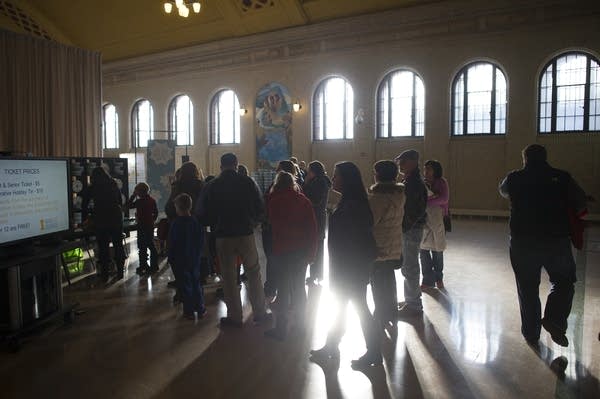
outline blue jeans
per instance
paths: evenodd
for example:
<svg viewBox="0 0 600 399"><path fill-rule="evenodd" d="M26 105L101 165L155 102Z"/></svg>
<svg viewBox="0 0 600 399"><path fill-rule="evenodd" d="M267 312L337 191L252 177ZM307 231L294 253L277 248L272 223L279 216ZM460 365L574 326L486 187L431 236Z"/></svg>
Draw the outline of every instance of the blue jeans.
<svg viewBox="0 0 600 399"><path fill-rule="evenodd" d="M205 308L203 292L200 276L201 272L200 267L195 267L172 265L174 270L178 271L176 279L179 294L183 303L184 314L189 315L196 311L200 315L204 312Z"/></svg>
<svg viewBox="0 0 600 399"><path fill-rule="evenodd" d="M425 250L421 249L420 252L420 258L423 278L422 279L422 285L433 286L437 282L443 280L443 251L435 251Z"/></svg>
<svg viewBox="0 0 600 399"><path fill-rule="evenodd" d="M407 306L413 307L418 309L422 309L421 292L419 280L420 280L420 267L418 257L423 234L423 227L417 227L409 230L403 233L402 240L402 250L403 262L401 270L404 279L404 295Z"/></svg>

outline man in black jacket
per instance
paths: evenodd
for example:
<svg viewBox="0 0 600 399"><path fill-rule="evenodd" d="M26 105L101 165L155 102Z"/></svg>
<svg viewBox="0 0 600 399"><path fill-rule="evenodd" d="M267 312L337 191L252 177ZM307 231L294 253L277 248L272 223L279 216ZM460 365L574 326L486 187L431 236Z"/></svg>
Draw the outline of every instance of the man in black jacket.
<svg viewBox="0 0 600 399"><path fill-rule="evenodd" d="M567 319L571 309L576 277L576 267L571 250L569 213L576 215L586 209L586 196L584 192L567 172L553 168L547 162L546 149L542 145L533 144L523 150L523 168L508 174L500 183L499 190L502 196L510 199L511 207L510 230L510 258L516 279L522 324L521 331L527 342L534 345L538 342L542 325L550 334L553 341L562 346L568 346L568 340L565 334L567 329ZM542 320L539 294L540 275L542 266L546 269L552 285Z"/></svg>
<svg viewBox="0 0 600 399"><path fill-rule="evenodd" d="M237 174L238 160L234 153L226 153L221 158L221 174L206 186L206 191L202 197L201 220L212 228L216 238L216 246L222 274L225 300L227 307L227 317L221 318L221 325L241 326L243 321L241 300L237 282L236 257L241 257L248 280L248 292L256 323L266 319L265 303L259 261L254 236L254 227L264 218L264 206L260 192L256 184L250 177Z"/></svg>
<svg viewBox="0 0 600 399"><path fill-rule="evenodd" d="M418 166L419 154L416 150L407 150L400 154L395 160L404 176L405 194L406 198L402 228L402 253L403 261L401 270L404 277L404 290L405 304L399 308L399 318L422 315L421 291L420 286L420 266L418 257L423 234L423 229L426 219L427 191Z"/></svg>

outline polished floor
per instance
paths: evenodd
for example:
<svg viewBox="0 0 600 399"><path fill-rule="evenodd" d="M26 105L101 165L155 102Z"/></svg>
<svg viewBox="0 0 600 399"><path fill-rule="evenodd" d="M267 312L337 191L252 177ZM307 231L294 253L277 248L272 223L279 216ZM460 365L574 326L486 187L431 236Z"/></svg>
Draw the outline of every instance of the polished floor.
<svg viewBox="0 0 600 399"><path fill-rule="evenodd" d="M600 228L594 227L587 232L587 249L577 254L578 279L568 335L571 344L567 349L558 346L542 331L541 350L535 353L522 339L514 278L508 261L506 221L455 220L445 255L445 291L432 290L424 294L424 316L410 323L398 322L397 334L384 335L384 366L361 372L350 369L350 361L363 353L365 348L357 317L350 307L347 333L342 343L340 364L316 364L309 361L308 350L323 346L330 318L332 298L325 284L309 291L310 325L293 331L284 343L263 338L264 327L254 326L250 320L239 330L219 330L216 320L224 314L224 306L211 292L207 293L209 314L205 320L194 322L182 318L182 309L171 305L172 291L165 286L173 275L165 268L153 279L141 279L134 274L137 256L132 254L125 280L106 286L87 278L65 289L65 302L79 302L82 312L70 326L54 325L30 337L18 353L0 352L0 397L9 398L371 398L600 398L600 305ZM541 290L545 297L549 287L544 277ZM401 287L402 277L398 272L397 279Z"/></svg>

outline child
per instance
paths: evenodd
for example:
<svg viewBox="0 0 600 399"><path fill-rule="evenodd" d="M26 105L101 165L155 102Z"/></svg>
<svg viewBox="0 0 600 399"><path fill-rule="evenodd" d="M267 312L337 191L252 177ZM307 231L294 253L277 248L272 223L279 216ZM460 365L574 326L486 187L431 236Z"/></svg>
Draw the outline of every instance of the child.
<svg viewBox="0 0 600 399"><path fill-rule="evenodd" d="M197 312L198 318L202 318L206 313L201 282L201 258L204 240L204 231L196 219L191 215L192 199L188 194L183 193L174 198L174 204L177 215L170 227L168 242L168 260L177 275L176 279L178 291L182 297L184 312L184 317L194 320L194 312Z"/></svg>
<svg viewBox="0 0 600 399"><path fill-rule="evenodd" d="M154 224L158 214L156 200L149 195L149 186L143 182L136 185L133 193L128 202L128 207L131 209L136 208L137 232L137 242L139 254L139 266L136 270L137 274L141 275L149 273L151 274L158 271L158 254L154 242ZM150 268L148 265L148 250L150 250Z"/></svg>

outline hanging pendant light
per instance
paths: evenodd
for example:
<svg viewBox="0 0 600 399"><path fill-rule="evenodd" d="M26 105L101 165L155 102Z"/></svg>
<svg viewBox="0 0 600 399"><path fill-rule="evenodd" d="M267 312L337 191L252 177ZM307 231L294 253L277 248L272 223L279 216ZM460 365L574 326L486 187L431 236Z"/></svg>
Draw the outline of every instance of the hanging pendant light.
<svg viewBox="0 0 600 399"><path fill-rule="evenodd" d="M168 0L163 3L164 12L170 15L173 10L174 6L177 8L177 14L183 18L187 18L190 13L190 9L193 9L194 13L199 14L202 6L200 1L185 0Z"/></svg>

